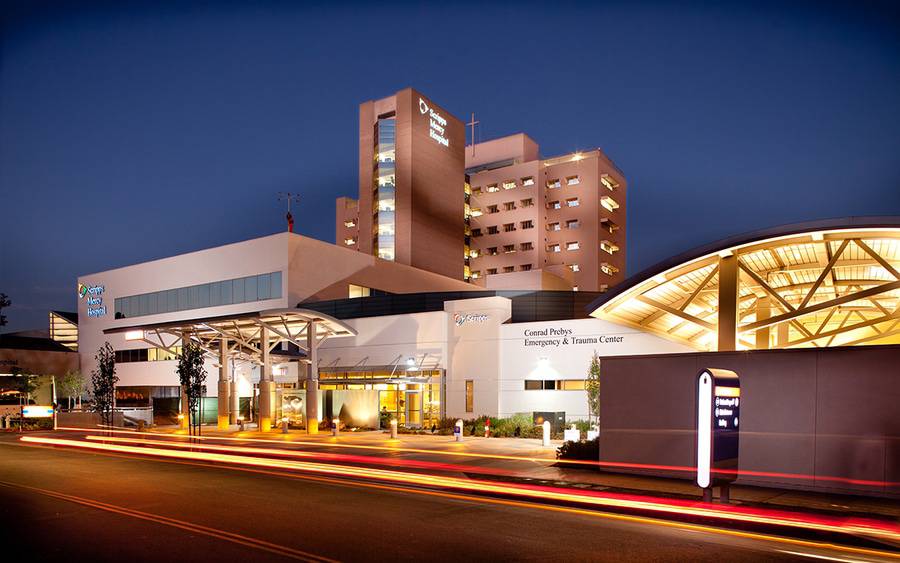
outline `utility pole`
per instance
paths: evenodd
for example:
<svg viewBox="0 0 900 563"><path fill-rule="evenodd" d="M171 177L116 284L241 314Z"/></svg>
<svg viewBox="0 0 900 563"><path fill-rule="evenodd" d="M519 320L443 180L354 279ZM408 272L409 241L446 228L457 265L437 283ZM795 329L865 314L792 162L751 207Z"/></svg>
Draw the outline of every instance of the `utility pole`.
<svg viewBox="0 0 900 563"><path fill-rule="evenodd" d="M291 202L299 202L300 197L298 193L284 192L279 192L278 197L279 201L287 201L287 211L286 218L288 225L288 232L293 233L294 220L291 211Z"/></svg>

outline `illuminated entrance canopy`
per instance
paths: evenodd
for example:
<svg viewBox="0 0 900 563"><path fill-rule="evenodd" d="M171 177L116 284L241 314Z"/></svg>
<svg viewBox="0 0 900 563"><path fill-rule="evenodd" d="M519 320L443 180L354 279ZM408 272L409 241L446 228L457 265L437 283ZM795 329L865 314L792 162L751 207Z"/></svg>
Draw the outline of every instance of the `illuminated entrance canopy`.
<svg viewBox="0 0 900 563"><path fill-rule="evenodd" d="M736 350L900 343L900 217L849 218L786 226L732 238L691 251L652 268L619 285L591 304L592 316L652 332L700 350Z"/></svg>

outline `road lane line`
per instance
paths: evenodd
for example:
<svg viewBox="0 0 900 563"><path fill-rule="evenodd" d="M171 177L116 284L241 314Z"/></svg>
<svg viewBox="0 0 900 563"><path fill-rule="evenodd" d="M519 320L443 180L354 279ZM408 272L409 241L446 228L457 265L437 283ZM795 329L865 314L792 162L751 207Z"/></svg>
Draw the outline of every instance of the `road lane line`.
<svg viewBox="0 0 900 563"><path fill-rule="evenodd" d="M335 560L316 555L311 553L247 536L168 517L110 504L95 500L32 486L4 481L0 481L0 486L22 489L42 495L109 512L144 520L201 534L249 547L273 553L293 559L317 563L335 563Z"/></svg>

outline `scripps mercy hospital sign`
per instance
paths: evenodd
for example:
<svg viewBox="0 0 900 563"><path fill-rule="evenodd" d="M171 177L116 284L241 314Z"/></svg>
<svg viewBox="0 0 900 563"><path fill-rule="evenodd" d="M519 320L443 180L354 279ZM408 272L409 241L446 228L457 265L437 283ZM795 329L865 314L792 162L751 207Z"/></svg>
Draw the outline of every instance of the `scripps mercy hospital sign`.
<svg viewBox="0 0 900 563"><path fill-rule="evenodd" d="M429 136L438 143L446 147L449 147L449 139L447 138L446 129L448 123L446 119L437 112L430 108L426 102L420 97L418 101L420 113L428 116L429 122Z"/></svg>
<svg viewBox="0 0 900 563"><path fill-rule="evenodd" d="M604 335L587 335L581 336L575 334L573 329L548 327L540 329L526 329L524 332L524 345L527 347L564 347L586 345L609 344L617 344L625 342L625 336Z"/></svg>
<svg viewBox="0 0 900 563"><path fill-rule="evenodd" d="M102 297L105 289L104 285L87 285L79 283L77 292L79 299L86 299L88 317L100 317L106 315L107 309Z"/></svg>

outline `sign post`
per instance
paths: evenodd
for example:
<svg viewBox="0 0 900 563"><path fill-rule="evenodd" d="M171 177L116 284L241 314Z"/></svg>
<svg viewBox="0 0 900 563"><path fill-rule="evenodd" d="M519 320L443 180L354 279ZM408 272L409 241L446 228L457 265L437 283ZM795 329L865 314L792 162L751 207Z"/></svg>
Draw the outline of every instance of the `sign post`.
<svg viewBox="0 0 900 563"><path fill-rule="evenodd" d="M696 482L703 490L703 501L712 502L712 488L717 485L721 488L721 502L729 503L729 484L736 479L739 462L739 428L740 384L739 377L734 371L712 368L701 370L697 377L697 473Z"/></svg>

